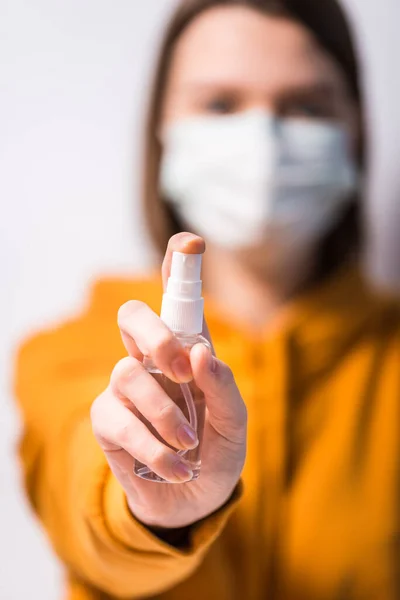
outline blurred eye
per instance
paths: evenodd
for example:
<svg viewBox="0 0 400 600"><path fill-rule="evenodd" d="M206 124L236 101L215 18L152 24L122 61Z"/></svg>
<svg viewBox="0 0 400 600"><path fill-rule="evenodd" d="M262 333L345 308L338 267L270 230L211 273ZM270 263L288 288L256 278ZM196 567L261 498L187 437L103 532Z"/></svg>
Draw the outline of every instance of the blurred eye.
<svg viewBox="0 0 400 600"><path fill-rule="evenodd" d="M207 112L215 114L229 114L235 111L235 107L236 105L234 99L224 98L216 98L210 100L206 102L204 107Z"/></svg>
<svg viewBox="0 0 400 600"><path fill-rule="evenodd" d="M284 110L284 116L290 117L307 118L311 119L326 118L332 117L332 111L328 105L317 102L309 101L301 101L297 102L294 102L287 105Z"/></svg>

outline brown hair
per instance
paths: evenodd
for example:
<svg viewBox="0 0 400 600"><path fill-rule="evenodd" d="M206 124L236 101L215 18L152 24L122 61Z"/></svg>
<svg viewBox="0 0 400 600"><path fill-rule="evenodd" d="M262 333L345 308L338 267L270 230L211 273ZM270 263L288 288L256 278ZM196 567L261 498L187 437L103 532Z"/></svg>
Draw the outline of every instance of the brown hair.
<svg viewBox="0 0 400 600"><path fill-rule="evenodd" d="M218 6L245 6L267 14L286 16L302 24L312 32L322 47L326 49L341 67L347 79L350 90L359 108L360 118L362 113L359 73L356 56L348 23L336 0L183 0L174 14L165 34L155 75L147 123L143 189L144 214L151 237L160 254L164 252L170 236L182 230L182 226L170 207L160 196L158 185L159 172L162 149L157 134L168 76L174 50L176 43L187 26L199 15L207 9ZM343 262L349 255L358 250L360 239L359 198L355 198L341 220L321 242L319 251L316 278L321 277ZM361 138L359 156L360 167L364 165L364 144Z"/></svg>

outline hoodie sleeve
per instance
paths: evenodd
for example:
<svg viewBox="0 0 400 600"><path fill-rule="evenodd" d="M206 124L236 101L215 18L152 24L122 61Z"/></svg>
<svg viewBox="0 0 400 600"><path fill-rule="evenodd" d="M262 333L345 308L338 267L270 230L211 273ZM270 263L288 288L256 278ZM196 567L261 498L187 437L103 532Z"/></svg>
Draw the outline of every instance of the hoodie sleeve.
<svg viewBox="0 0 400 600"><path fill-rule="evenodd" d="M22 414L24 428L20 451L27 493L34 509L44 526L56 552L72 574L105 593L118 598L138 598L155 595L173 587L185 579L198 567L207 551L223 530L240 494L239 489L225 507L191 528L188 547L183 551L165 543L134 518L128 509L123 489L111 472L105 458L92 433L89 412L92 401L108 384L109 376L116 361L125 354L115 324L108 330L89 318L67 324L52 332L40 334L25 344L18 353L16 373L16 393Z"/></svg>

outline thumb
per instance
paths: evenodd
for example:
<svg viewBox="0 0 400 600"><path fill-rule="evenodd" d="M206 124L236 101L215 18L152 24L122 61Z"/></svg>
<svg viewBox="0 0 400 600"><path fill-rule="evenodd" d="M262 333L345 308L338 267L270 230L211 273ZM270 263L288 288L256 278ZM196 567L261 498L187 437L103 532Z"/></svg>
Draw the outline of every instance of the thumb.
<svg viewBox="0 0 400 600"><path fill-rule="evenodd" d="M239 444L244 444L246 440L247 422L247 411L231 370L227 365L213 356L209 348L200 343L192 348L190 356L194 378L195 382L205 395L208 412L208 421L218 434L232 443Z"/></svg>

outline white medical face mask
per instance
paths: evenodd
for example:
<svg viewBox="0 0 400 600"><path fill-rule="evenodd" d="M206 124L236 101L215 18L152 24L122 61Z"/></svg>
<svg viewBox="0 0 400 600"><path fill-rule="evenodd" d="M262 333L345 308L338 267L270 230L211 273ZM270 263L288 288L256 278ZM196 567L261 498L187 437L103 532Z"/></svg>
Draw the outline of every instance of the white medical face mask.
<svg viewBox="0 0 400 600"><path fill-rule="evenodd" d="M164 149L160 185L162 193L188 228L201 235L212 243L231 248L250 247L264 242L272 232L283 237L284 243L309 242L323 234L340 215L357 186L357 169L351 157L349 136L344 128L330 121L313 122L297 119L278 119L262 111L251 111L240 115L200 117L179 121L168 128L163 137Z"/></svg>

